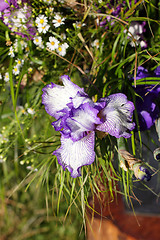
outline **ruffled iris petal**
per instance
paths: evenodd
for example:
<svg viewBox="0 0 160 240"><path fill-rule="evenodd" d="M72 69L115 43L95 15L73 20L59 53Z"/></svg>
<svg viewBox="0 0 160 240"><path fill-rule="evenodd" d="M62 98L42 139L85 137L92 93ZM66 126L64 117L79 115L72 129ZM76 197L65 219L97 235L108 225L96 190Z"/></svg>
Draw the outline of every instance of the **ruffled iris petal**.
<svg viewBox="0 0 160 240"><path fill-rule="evenodd" d="M116 137L117 138L123 137L128 138L132 135L128 132L128 131L133 129L135 125L134 123L131 123L134 106L132 102L128 101L126 95L125 95L121 93L117 93L109 96L103 100L106 101L106 106L105 108L101 110L99 115L103 118L104 122L102 124L98 125L96 129L100 131L107 132L111 135Z"/></svg>
<svg viewBox="0 0 160 240"><path fill-rule="evenodd" d="M77 108L82 104L87 103L87 102L91 104L89 105L94 105L93 101L90 99L86 93L85 94L81 92L77 92L77 93L75 97L70 100L72 100L72 104L71 107Z"/></svg>
<svg viewBox="0 0 160 240"><path fill-rule="evenodd" d="M73 141L75 141L79 140L83 137L90 131L94 131L96 127L97 124L101 124L102 122L98 116L97 118L97 115L99 111L93 107L88 103L85 103L80 106L80 107L76 109L72 109L71 113L71 117L67 118L66 121L66 126L63 131L64 134L68 133L68 128L70 131L70 136Z"/></svg>
<svg viewBox="0 0 160 240"><path fill-rule="evenodd" d="M62 166L65 171L66 167L71 173L71 176L75 178L76 177L81 176L80 169L81 167L85 165L89 165L93 163L95 158L94 145L94 138L95 134L94 132L90 132L87 136L78 141L74 142L70 139L72 138L65 138L62 133L61 140L61 147L57 150L53 152L53 155L57 156L58 163Z"/></svg>
<svg viewBox="0 0 160 240"><path fill-rule="evenodd" d="M67 104L71 103L71 98L75 97L78 92L81 92L85 94L82 88L71 82L70 78L66 75L63 75L61 78L64 85L65 86L60 86L53 83L52 83L48 85L43 88L42 102L45 106L46 112L57 119L62 116L65 114L63 113L65 112L61 111L68 108Z"/></svg>

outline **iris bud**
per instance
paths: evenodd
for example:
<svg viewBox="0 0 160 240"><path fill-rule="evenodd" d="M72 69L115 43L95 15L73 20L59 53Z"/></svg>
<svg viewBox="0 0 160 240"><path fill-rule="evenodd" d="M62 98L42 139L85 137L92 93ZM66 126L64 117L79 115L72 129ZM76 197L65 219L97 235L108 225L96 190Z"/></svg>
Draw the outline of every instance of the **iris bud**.
<svg viewBox="0 0 160 240"><path fill-rule="evenodd" d="M134 174L136 178L143 181L144 180L149 181L151 179L151 175L148 169L141 164L138 164L138 163L134 165L133 168Z"/></svg>

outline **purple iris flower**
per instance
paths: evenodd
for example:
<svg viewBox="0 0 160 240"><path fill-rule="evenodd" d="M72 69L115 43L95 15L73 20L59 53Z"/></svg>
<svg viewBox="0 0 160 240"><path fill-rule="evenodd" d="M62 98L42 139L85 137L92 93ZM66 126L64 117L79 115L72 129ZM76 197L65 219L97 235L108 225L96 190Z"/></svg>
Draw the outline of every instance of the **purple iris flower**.
<svg viewBox="0 0 160 240"><path fill-rule="evenodd" d="M51 83L43 88L42 102L45 106L47 113L54 117L57 120L52 123L56 131L60 131L61 135L61 147L53 152L53 155L57 156L58 162L63 168L65 171L66 167L71 173L71 177L77 177L81 175L80 168L85 165L89 165L93 163L95 158L94 146L95 144L95 131L100 131L107 132L111 135L117 138L123 137L127 138L132 135L128 132L134 128L135 124L131 122L134 106L132 102L128 101L126 95L119 93L111 95L109 97L100 99L98 102L94 103L84 91L84 89L71 82L70 78L66 74L61 77L64 86L62 86Z"/></svg>
<svg viewBox="0 0 160 240"><path fill-rule="evenodd" d="M1 2L0 0L1 5L0 6L0 10L2 14L1 18L4 24L8 26L11 31L16 33L16 34L26 38L28 39L32 39L36 33L36 29L33 24L32 13L32 8L26 4L30 1L24 0L22 0L22 4L20 5L19 5L17 0L9 0L6 2L3 0Z"/></svg>
<svg viewBox="0 0 160 240"><path fill-rule="evenodd" d="M135 91L139 96L136 96L136 109L138 116L140 130L146 130L150 128L150 127L154 125L156 119L158 118L160 111L159 107L157 103L158 98L160 91L160 87L159 85L155 87L154 85L149 85L145 84L147 85L137 85L135 89L135 87L133 87ZM148 77L160 77L160 67L158 67L155 71L153 75L149 74L147 70L141 66L139 67L138 67L136 79L140 79Z"/></svg>

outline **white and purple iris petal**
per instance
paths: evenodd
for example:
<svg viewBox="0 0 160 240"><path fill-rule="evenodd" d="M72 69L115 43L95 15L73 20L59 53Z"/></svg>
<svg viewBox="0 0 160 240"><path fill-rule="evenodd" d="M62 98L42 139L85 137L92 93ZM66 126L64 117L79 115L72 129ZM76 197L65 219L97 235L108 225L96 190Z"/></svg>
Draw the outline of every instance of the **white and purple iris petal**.
<svg viewBox="0 0 160 240"><path fill-rule="evenodd" d="M42 102L45 106L47 113L57 119L52 124L56 131L61 131L61 147L52 153L57 157L58 161L65 171L66 167L71 173L72 178L80 176L80 168L85 165L89 165L93 163L95 158L94 146L95 140L95 131L97 130L107 132L111 135L117 138L122 137L128 138L132 135L128 132L134 128L134 123L131 123L134 106L132 102L128 101L126 95L121 93L110 95L109 97L100 99L98 102L94 103L88 96L83 89L74 84L67 75L61 77L64 86L60 86L52 83L43 88Z"/></svg>
<svg viewBox="0 0 160 240"><path fill-rule="evenodd" d="M70 137L73 141L77 141L79 140L88 134L89 131L95 131L96 127L97 124L101 124L102 122L98 116L97 118L97 113L98 115L99 111L93 107L90 103L83 103L85 104L81 104L77 109L73 108L70 113L70 115L66 120L66 125L63 130L62 132L65 136Z"/></svg>
<svg viewBox="0 0 160 240"><path fill-rule="evenodd" d="M64 171L67 168L71 173L71 177L75 178L81 176L80 168L85 165L89 165L93 163L95 158L94 146L95 140L94 141L95 136L95 132L93 131L78 141L73 142L71 138L65 138L63 134L62 133L61 140L61 147L52 153L57 157L58 163L63 167Z"/></svg>
<svg viewBox="0 0 160 240"><path fill-rule="evenodd" d="M78 92L77 92L76 96L72 98L71 97L71 102L70 104L66 104L71 108L77 108L82 104L87 103L87 102L91 104L89 105L93 106L95 103L90 99L86 93Z"/></svg>
<svg viewBox="0 0 160 240"><path fill-rule="evenodd" d="M74 98L77 94L79 92L87 96L88 95L84 92L83 88L81 88L75 84L71 82L71 79L66 75L62 75L61 78L64 85L64 86L57 85L53 83L52 83L48 85L43 88L42 102L45 106L46 112L50 115L58 119L66 114L65 110L69 109L70 108L66 105L70 103L71 103L71 98Z"/></svg>
<svg viewBox="0 0 160 240"><path fill-rule="evenodd" d="M128 138L132 135L127 131L133 130L135 126L135 124L131 122L132 120L132 116L134 108L134 106L132 102L127 100L127 96L121 93L116 93L118 94L113 94L104 99L100 99L100 102L106 102L106 106L100 111L99 115L103 120L104 122L96 127L97 130L105 132L108 132L109 134L118 138L123 137Z"/></svg>

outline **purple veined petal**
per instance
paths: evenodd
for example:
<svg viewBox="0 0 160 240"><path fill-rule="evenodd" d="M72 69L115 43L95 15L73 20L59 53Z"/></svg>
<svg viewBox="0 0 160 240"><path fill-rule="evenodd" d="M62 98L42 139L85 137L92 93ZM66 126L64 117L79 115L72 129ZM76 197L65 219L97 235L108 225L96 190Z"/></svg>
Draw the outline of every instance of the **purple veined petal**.
<svg viewBox="0 0 160 240"><path fill-rule="evenodd" d="M62 118L60 118L56 121L52 122L52 125L56 131L60 131L63 127L62 122Z"/></svg>
<svg viewBox="0 0 160 240"><path fill-rule="evenodd" d="M75 178L81 176L80 168L85 165L89 165L93 163L95 158L94 145L95 139L94 141L95 135L95 133L94 132L90 132L87 136L78 141L74 142L69 138L65 138L62 133L61 140L61 147L55 151L54 150L53 155L57 156L58 163L62 166L65 171L66 167L71 173L71 177Z"/></svg>
<svg viewBox="0 0 160 240"><path fill-rule="evenodd" d="M102 117L104 122L96 127L97 130L109 133L109 134L118 138L123 137L128 138L132 135L131 134L127 132L135 127L135 124L131 122L132 118L133 110L135 109L133 103L130 101L128 101L126 95L125 95L121 93L116 93L118 94L113 94L106 98L105 97L106 103L107 103L105 108L101 110L99 115Z"/></svg>
<svg viewBox="0 0 160 240"><path fill-rule="evenodd" d="M68 109L63 109L62 111L58 112L60 115L60 116L57 120L57 121L52 122L52 126L54 126L55 130L58 131L62 130L62 128L64 128L66 124L66 120L69 116L69 112Z"/></svg>
<svg viewBox="0 0 160 240"><path fill-rule="evenodd" d="M100 112L92 106L91 107L90 103L85 103L81 105L80 106L80 107L76 109L74 108L71 110L70 115L71 116L66 119L66 128L62 131L64 135L68 134L68 129L70 129L70 136L73 141L75 141L79 140L85 136L89 131L93 131L96 129L96 125L102 123L102 122L98 116L97 118L97 114Z"/></svg>
<svg viewBox="0 0 160 240"><path fill-rule="evenodd" d="M73 108L71 107L77 108L82 104L87 103L87 102L91 104L89 105L94 105L94 102L90 99L86 93L81 92L77 92L76 96L70 99L73 101L67 105L71 108Z"/></svg>
<svg viewBox="0 0 160 240"><path fill-rule="evenodd" d="M61 78L64 85L64 86L57 85L53 83L50 84L46 86L41 90L43 91L42 98L42 102L45 106L45 108L48 114L56 118L57 119L63 115L63 114L62 110L67 109L69 109L70 108L66 105L70 103L71 103L71 98L75 97L78 92L81 92L85 94L82 88L71 82L69 76L65 75L64 74Z"/></svg>

